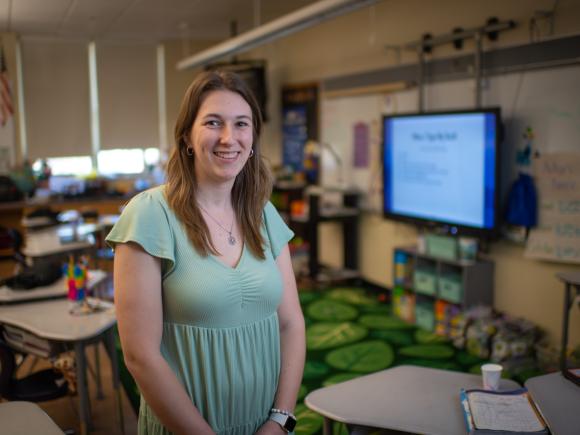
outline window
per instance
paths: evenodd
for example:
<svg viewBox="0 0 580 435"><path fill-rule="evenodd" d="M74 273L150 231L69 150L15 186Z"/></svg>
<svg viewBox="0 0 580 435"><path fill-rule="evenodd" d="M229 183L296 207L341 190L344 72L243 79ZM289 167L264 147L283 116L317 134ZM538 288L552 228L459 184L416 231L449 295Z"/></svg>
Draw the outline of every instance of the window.
<svg viewBox="0 0 580 435"><path fill-rule="evenodd" d="M158 164L160 160L160 150L157 148L148 148L144 150L144 154L145 164L147 167Z"/></svg>
<svg viewBox="0 0 580 435"><path fill-rule="evenodd" d="M81 41L69 41L29 37L22 40L22 65L24 96L24 102L26 113L26 132L28 147L28 158L33 159L47 157L65 157L91 154L91 147L89 105L89 80L86 43ZM65 163L64 169L61 165L62 160L54 165L73 173L75 168Z"/></svg>
<svg viewBox="0 0 580 435"><path fill-rule="evenodd" d="M150 43L101 41L96 48L100 141L100 150L112 150L121 148L141 148L145 146L153 146L159 143L159 127L157 87L157 57L156 46Z"/></svg>
<svg viewBox="0 0 580 435"><path fill-rule="evenodd" d="M164 150L166 141L165 114L165 59L162 45L137 42L93 42L88 45L83 41L64 41L45 38L30 37L22 40L22 79L27 122L22 122L23 154L32 159L51 157L50 164L54 174L87 175L92 172L86 168L87 157L69 157L76 154L89 154L101 174L138 174L160 162L159 148L141 149L146 146L154 147L161 142Z"/></svg>
<svg viewBox="0 0 580 435"><path fill-rule="evenodd" d="M143 149L114 149L112 150L102 150L98 152L97 160L99 173L105 175L130 174L138 174L143 172L145 168L144 160L144 153Z"/></svg>
<svg viewBox="0 0 580 435"><path fill-rule="evenodd" d="M74 156L70 157L62 157L46 158L48 165L51 169L51 174L56 176L65 175L79 176L80 177L89 175L92 171L92 162L90 156ZM40 173L42 161L41 159L37 159L34 163L32 167L35 173Z"/></svg>
<svg viewBox="0 0 580 435"><path fill-rule="evenodd" d="M140 174L147 168L158 165L160 161L160 150L157 148L148 148L146 149L125 149L103 150L98 152L98 173L105 175L123 175ZM90 156L77 156L75 157L66 157L50 158L46 159L48 164L51 169L51 174L56 176L65 175L76 176L80 177L89 175L92 171L92 164ZM42 166L42 159L38 159L33 162L32 168L35 173L40 173Z"/></svg>

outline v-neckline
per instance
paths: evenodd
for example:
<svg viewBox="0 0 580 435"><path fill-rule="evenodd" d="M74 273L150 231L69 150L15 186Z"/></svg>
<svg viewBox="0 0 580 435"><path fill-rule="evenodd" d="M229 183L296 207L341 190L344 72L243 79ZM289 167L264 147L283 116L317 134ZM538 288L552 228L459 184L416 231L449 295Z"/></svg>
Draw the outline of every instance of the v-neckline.
<svg viewBox="0 0 580 435"><path fill-rule="evenodd" d="M209 254L210 257L216 262L223 267L231 271L237 271L239 268L245 255L246 248L245 243L243 243L241 253L235 265L231 266L225 263L217 256L213 254Z"/></svg>

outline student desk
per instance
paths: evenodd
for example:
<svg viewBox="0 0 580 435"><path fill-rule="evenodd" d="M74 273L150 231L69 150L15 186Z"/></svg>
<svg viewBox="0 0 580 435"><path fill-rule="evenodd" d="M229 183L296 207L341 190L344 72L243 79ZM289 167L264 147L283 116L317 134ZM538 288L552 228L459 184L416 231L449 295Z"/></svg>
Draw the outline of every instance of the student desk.
<svg viewBox="0 0 580 435"><path fill-rule="evenodd" d="M66 297L68 293L67 286L66 277L63 277L51 285L27 290L13 290L6 286L0 287L0 304L22 303L46 299ZM107 277L107 272L100 270L89 270L88 275L87 290L93 289L104 281Z"/></svg>
<svg viewBox="0 0 580 435"><path fill-rule="evenodd" d="M466 428L459 396L461 388L482 388L482 378L478 375L414 366L398 366L393 368L313 391L305 398L305 404L314 411L325 417L324 435L332 434L332 420L348 424L391 430L395 433L418 433L426 435L466 435ZM515 381L501 379L500 389L514 389L520 387Z"/></svg>
<svg viewBox="0 0 580 435"><path fill-rule="evenodd" d="M551 432L556 435L577 435L580 431L580 387L564 377L560 372L529 378L525 383L533 399L546 421Z"/></svg>
<svg viewBox="0 0 580 435"><path fill-rule="evenodd" d="M64 433L40 407L34 403L21 401L0 403L0 420L2 427L2 434L7 435L28 435L32 434L55 435L64 435Z"/></svg>
<svg viewBox="0 0 580 435"><path fill-rule="evenodd" d="M35 258L61 254L65 254L90 249L95 245L95 240L94 233L100 230L100 226L95 224L80 224L76 225L70 224L66 224L27 232L25 239L25 246L22 252L26 257Z"/></svg>
<svg viewBox="0 0 580 435"><path fill-rule="evenodd" d="M116 398L119 409L119 418L122 426L122 419L119 384L119 377L113 327L116 323L116 319L113 306L103 311L87 315L70 315L69 310L69 301L65 299L0 306L0 324L7 325L18 328L48 341L71 348L75 351L81 427L81 433L86 434L91 427L89 404L89 395L87 383L87 364L85 354L85 346L102 340L107 348L111 364L113 379L113 386L116 392Z"/></svg>

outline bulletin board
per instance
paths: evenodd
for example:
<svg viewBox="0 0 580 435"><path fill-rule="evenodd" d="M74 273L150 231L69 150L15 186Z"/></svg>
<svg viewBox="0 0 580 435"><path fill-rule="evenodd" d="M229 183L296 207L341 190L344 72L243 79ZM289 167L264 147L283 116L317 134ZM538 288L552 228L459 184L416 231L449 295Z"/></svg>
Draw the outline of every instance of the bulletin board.
<svg viewBox="0 0 580 435"><path fill-rule="evenodd" d="M541 156L556 153L580 154L580 65L520 72L484 78L482 96L482 106L501 106L504 128L504 139L500 153L501 165L500 184L502 205L506 201L510 186L517 176L519 169L515 164L517 151L524 146L523 133L530 126L534 133L533 147ZM358 188L365 196L362 205L368 210L380 213L382 209L382 164L381 160L382 134L382 115L418 111L418 89L413 89L389 93L327 98L322 93L321 106L321 141L332 145L342 156L343 184ZM474 108L475 96L474 79L433 83L425 87L425 110L445 110ZM354 165L357 153L356 130L362 124L368 126L369 135L368 148L369 159L366 166ZM336 186L338 167L325 171L323 166L322 184L326 186ZM580 241L580 230L575 235ZM558 261L563 259L551 258Z"/></svg>

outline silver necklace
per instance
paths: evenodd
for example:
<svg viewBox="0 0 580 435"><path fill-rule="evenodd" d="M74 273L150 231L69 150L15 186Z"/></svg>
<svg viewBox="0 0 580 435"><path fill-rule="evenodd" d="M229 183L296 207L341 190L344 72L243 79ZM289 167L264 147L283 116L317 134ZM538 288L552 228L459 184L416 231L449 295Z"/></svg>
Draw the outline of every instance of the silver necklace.
<svg viewBox="0 0 580 435"><path fill-rule="evenodd" d="M232 235L234 220L233 218L231 223L230 230L228 230L202 206L198 204L202 211L204 211L208 217L209 217L222 229L227 233L228 233L228 239L227 237L228 242L231 246L235 245L237 241L235 237Z"/></svg>

